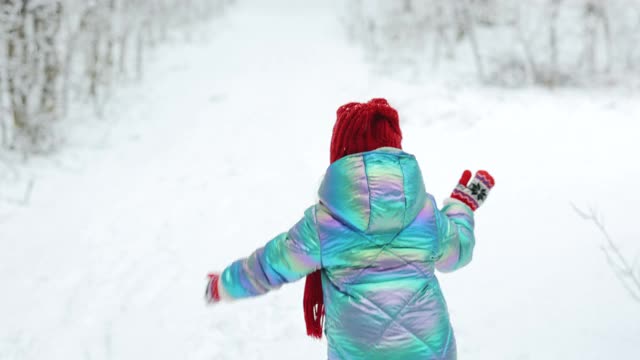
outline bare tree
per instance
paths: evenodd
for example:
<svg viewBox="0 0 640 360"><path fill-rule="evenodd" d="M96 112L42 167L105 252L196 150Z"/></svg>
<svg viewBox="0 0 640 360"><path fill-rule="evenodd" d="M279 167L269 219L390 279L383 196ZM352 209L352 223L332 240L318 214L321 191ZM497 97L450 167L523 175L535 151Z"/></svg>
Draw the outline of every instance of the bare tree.
<svg viewBox="0 0 640 360"><path fill-rule="evenodd" d="M605 63L603 67L606 73L610 72L613 61L611 27L609 17L604 3L597 1L587 1L584 5L584 10L583 14L584 22L584 43L583 50L578 63L580 67L585 66L587 71L591 74L597 73L597 53L600 46L604 45L605 59ZM602 32L603 44L599 41L600 35Z"/></svg>
<svg viewBox="0 0 640 360"><path fill-rule="evenodd" d="M445 6L449 6L449 3L436 2L434 9L435 13L434 14L433 24L434 29L432 38L433 38L433 51L432 66L436 69L440 62L442 50L440 49L444 49L445 58L450 59L454 56L455 50L455 45L453 40L454 36L451 24L452 19L446 16L446 10Z"/></svg>
<svg viewBox="0 0 640 360"><path fill-rule="evenodd" d="M57 138L52 125L68 114L69 104L73 101L91 102L98 115L108 101L115 84L129 74L141 78L148 49L163 41L169 41L170 33L211 18L222 11L230 1L225 0L0 0L0 149L16 149L25 153L47 151L55 147Z"/></svg>
<svg viewBox="0 0 640 360"><path fill-rule="evenodd" d="M637 81L640 68L640 0L543 0L532 2L516 2L509 0L463 0L453 1L435 0L390 2L383 0L369 0L366 6L353 6L361 1L349 3L344 21L351 39L361 44L367 52L375 54L371 58L375 65L390 60L407 62L407 54L411 55L415 64L424 64L421 35L430 40L432 57L431 66L441 68L442 48L446 49L446 62L455 64L454 69L474 68L481 82L488 82L511 86L532 83L548 87L570 86ZM396 59L401 52L405 58ZM394 33L400 36L387 36Z"/></svg>
<svg viewBox="0 0 640 360"><path fill-rule="evenodd" d="M483 61L480 52L480 46L476 34L476 30L475 26L474 19L469 1L465 0L466 1L462 1L462 8L458 11L461 11L461 17L463 20L464 27L464 31L468 38L471 49L473 54L474 62L476 67L477 75L480 81L484 81L485 76L484 71Z"/></svg>
<svg viewBox="0 0 640 360"><path fill-rule="evenodd" d="M613 240L603 224L602 217L598 215L596 211L592 208L587 211L581 210L572 203L571 205L575 212L584 220L592 222L604 237L605 243L601 248L605 255L607 261L617 277L625 288L630 296L636 301L640 303L640 257L636 257L634 262L630 261L622 253L620 249Z"/></svg>

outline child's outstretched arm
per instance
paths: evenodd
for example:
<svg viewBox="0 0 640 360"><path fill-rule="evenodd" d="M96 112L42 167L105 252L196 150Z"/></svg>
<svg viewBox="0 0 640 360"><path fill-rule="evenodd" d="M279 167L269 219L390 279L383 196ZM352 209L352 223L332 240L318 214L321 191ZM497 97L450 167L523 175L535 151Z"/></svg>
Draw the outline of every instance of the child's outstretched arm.
<svg viewBox="0 0 640 360"><path fill-rule="evenodd" d="M263 247L258 249L248 257L235 261L220 274L211 274L205 297L210 302L257 296L279 287L284 283L295 281L321 268L320 247L316 223L316 209L315 205L306 210L303 218L287 232L278 235Z"/></svg>
<svg viewBox="0 0 640 360"><path fill-rule="evenodd" d="M449 272L454 271L466 265L471 261L475 244L474 227L474 213L485 200L489 192L495 183L493 177L486 171L478 171L470 184L471 172L466 170L463 174L458 184L452 193L450 198L445 200L442 211L436 211L436 218L441 252L435 267L442 272Z"/></svg>

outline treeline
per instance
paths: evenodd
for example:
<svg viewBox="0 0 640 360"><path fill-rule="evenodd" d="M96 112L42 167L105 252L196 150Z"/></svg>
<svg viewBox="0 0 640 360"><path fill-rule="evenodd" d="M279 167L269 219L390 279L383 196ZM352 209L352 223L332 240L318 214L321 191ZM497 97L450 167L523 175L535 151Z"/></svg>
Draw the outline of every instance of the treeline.
<svg viewBox="0 0 640 360"><path fill-rule="evenodd" d="M0 149L15 149L27 152L46 151L52 146L50 126L67 114L70 104L75 101L91 102L98 112L107 100L109 92L119 80L140 78L149 49L166 40L170 31L195 23L209 20L213 16L221 13L231 0L0 0Z"/></svg>
<svg viewBox="0 0 640 360"><path fill-rule="evenodd" d="M521 1L503 0L406 0L397 1L373 0L355 0L344 3L343 23L351 40L363 46L374 63L386 69L410 66L416 69L437 68L447 64L447 70L473 71L482 82L507 86L520 86L533 83L551 87L556 86L608 85L640 79L640 0L536 0Z"/></svg>

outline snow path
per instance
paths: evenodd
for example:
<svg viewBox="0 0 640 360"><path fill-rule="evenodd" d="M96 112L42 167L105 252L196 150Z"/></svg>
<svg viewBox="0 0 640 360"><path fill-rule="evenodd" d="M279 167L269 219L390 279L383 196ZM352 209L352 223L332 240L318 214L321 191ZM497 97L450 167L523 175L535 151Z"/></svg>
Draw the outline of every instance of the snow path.
<svg viewBox="0 0 640 360"><path fill-rule="evenodd" d="M341 42L340 25L327 9L294 7L284 14L239 5L223 20L218 20L205 40L164 50L165 55L153 65L144 84L124 99L106 151L94 152L79 171L53 173L37 184L30 207L17 209L0 226L0 359L324 359L326 344L305 338L301 306L303 281L259 298L210 308L202 305L206 271L222 268L293 225L311 203L328 159L328 146L335 108L344 102L386 95L401 110L406 149L420 158L429 190L441 199L449 193L463 166L487 167L497 175L498 187L478 216L478 250L473 265L459 273L441 277L450 308L462 359L581 359L626 358L637 351L640 334L640 306L630 301L603 260L600 235L570 212L569 199L580 205L595 203L607 217L612 236L633 252L631 239L638 239L637 210L628 204L640 201L638 191L628 193L640 171L633 157L640 150L629 127L637 129L638 100L611 93L591 95L531 90L511 93L488 89L400 84L370 74L356 50Z"/></svg>

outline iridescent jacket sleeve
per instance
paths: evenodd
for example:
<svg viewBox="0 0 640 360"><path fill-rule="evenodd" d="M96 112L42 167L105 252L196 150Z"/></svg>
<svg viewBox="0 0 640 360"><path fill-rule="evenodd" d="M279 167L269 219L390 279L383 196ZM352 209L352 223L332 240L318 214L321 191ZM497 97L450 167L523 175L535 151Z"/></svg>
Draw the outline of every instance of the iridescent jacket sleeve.
<svg viewBox="0 0 640 360"><path fill-rule="evenodd" d="M435 210L440 246L440 256L436 263L436 268L442 272L452 272L468 264L471 260L475 243L474 228L474 213L468 206L454 199L446 199L443 207L441 211Z"/></svg>
<svg viewBox="0 0 640 360"><path fill-rule="evenodd" d="M224 270L221 277L221 284L227 294L235 299L260 295L279 287L284 283L295 281L321 268L320 247L316 225L316 208L312 206L306 210L303 218L287 232L282 233L278 235L263 247L256 250L249 257L237 260Z"/></svg>

